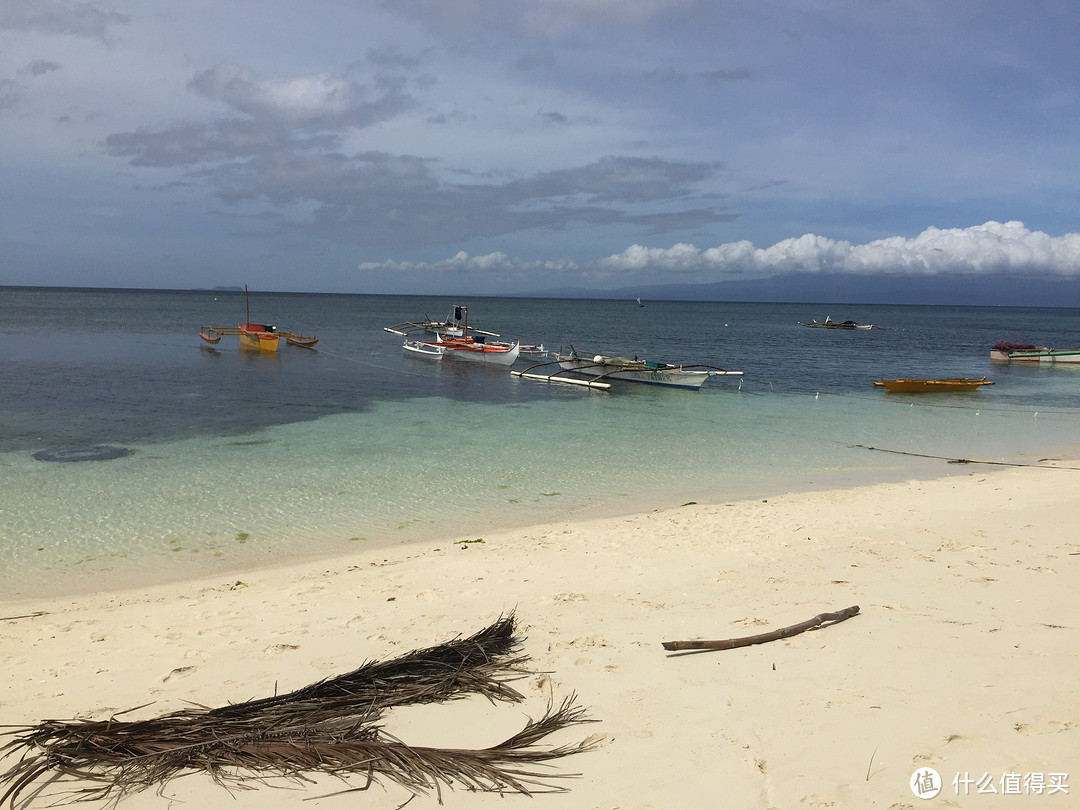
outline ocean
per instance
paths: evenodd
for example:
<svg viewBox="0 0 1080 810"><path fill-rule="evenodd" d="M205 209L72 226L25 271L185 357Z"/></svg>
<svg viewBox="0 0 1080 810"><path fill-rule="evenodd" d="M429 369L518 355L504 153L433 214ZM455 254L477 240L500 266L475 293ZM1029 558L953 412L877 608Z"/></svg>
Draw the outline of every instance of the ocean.
<svg viewBox="0 0 1080 810"><path fill-rule="evenodd" d="M998 340L1064 347L1080 346L1080 309L696 302L484 298L250 293L251 319L320 339L315 351L283 345L276 355L243 353L232 335L212 347L199 338L200 326L234 326L246 317L242 292L0 288L0 482L0 592L11 598L144 585L386 545L468 537L503 528L866 483L986 472L993 465L949 463L958 459L1016 465L1075 455L1080 443L1080 368L993 366L988 351ZM745 372L743 376L714 378L697 392L625 384L603 392L512 377L505 368L410 357L383 327L410 320L445 317L455 304L468 305L470 324L530 343L673 362L704 363ZM880 377L989 377L995 384L966 394L893 395L872 386ZM869 331L807 329L800 324L829 317L878 325ZM95 457L90 448L114 448L119 458L52 462Z"/></svg>

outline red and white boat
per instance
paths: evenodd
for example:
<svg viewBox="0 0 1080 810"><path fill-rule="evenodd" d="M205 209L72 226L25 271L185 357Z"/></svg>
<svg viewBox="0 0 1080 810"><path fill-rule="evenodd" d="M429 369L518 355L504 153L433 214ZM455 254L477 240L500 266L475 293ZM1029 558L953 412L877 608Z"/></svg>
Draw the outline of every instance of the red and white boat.
<svg viewBox="0 0 1080 810"><path fill-rule="evenodd" d="M406 340L403 344L403 350L407 355L435 359L451 359L507 366L512 365L522 353L541 357L547 353L543 346L523 346L519 340L512 343L503 341L489 341L487 337L500 337L497 333L470 328L468 324L468 307L463 305L456 305L445 323L456 325L454 330L437 333L434 340ZM384 331L408 337L416 331L429 331L434 321L400 323L392 327L384 327Z"/></svg>
<svg viewBox="0 0 1080 810"><path fill-rule="evenodd" d="M513 343L497 342L488 343L481 338L477 339L467 335L460 337L441 337L435 341L427 342L425 345L441 350L444 358L509 366L517 360L521 350L520 340Z"/></svg>

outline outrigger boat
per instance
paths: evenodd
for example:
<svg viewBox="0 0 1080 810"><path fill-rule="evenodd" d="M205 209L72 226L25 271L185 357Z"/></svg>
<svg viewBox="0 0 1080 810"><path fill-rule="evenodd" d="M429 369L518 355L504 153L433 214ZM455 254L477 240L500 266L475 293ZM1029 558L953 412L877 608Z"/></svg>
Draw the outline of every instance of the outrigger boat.
<svg viewBox="0 0 1080 810"><path fill-rule="evenodd" d="M412 356L422 356L432 358L446 358L500 365L511 365L518 359L522 348L519 340L513 343L501 342L488 342L485 337L496 334L477 329L478 336L470 335L467 306L460 305L455 307L453 313L455 322L461 325L461 334L457 336L444 333L436 335L435 340L406 340L403 345L403 351ZM384 327L384 331L407 336L412 332L425 327L420 323L405 325L410 331L400 330L401 324L394 327ZM529 347L533 350L545 351L541 347Z"/></svg>
<svg viewBox="0 0 1080 810"><path fill-rule="evenodd" d="M1002 341L991 348L990 355L991 361L995 363L1011 363L1016 362L1046 364L1080 364L1080 348L1068 349L1057 349L1026 344L1017 344Z"/></svg>
<svg viewBox="0 0 1080 810"><path fill-rule="evenodd" d="M466 337L469 330L473 333L490 337L500 337L499 333L484 330L474 327L467 327L467 307L463 305L455 305L445 319L441 321L426 319L419 321L406 321L390 327L384 327L384 331L403 336L410 336L418 332L422 332L449 337Z"/></svg>
<svg viewBox="0 0 1080 810"><path fill-rule="evenodd" d="M832 320L828 315L824 321L819 321L815 320L809 323L801 324L804 326L814 328L841 329L848 329L869 330L879 328L871 324L867 324L859 323L853 320L837 321Z"/></svg>
<svg viewBox="0 0 1080 810"><path fill-rule="evenodd" d="M278 352L280 338L285 338L287 344L303 348L313 349L318 342L318 338L280 331L273 325L251 322L248 300L248 289L246 284L244 288L246 313L246 321L235 327L221 327L203 326L200 330L200 337L208 343L213 344L219 343L223 335L238 335L241 350L269 353Z"/></svg>
<svg viewBox="0 0 1080 810"><path fill-rule="evenodd" d="M712 376L742 376L744 372L729 370L706 364L680 365L599 354L582 356L571 346L566 354L555 353L556 360L533 365L521 371L511 371L512 376L555 383L566 383L601 389L610 389L612 380L697 390ZM539 370L558 365L559 369L547 374Z"/></svg>
<svg viewBox="0 0 1080 810"><path fill-rule="evenodd" d="M519 342L511 343L486 343L483 338L475 339L467 335L462 337L442 337L435 341L422 343L426 347L440 350L443 356L451 359L510 366L518 359L521 347Z"/></svg>
<svg viewBox="0 0 1080 810"><path fill-rule="evenodd" d="M984 385L994 385L993 381L989 381L984 377L979 379L967 378L922 379L900 379L875 381L874 386L886 388L889 392L904 393L949 392L956 392L973 391Z"/></svg>

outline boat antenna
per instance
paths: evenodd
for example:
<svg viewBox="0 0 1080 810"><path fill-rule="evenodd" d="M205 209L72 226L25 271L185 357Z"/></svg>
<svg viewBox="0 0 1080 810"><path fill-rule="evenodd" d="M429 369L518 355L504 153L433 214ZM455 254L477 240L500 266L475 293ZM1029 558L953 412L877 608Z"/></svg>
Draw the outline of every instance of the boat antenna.
<svg viewBox="0 0 1080 810"><path fill-rule="evenodd" d="M245 318L245 324L250 324L250 313L248 295L248 287L246 283L244 286L246 315Z"/></svg>

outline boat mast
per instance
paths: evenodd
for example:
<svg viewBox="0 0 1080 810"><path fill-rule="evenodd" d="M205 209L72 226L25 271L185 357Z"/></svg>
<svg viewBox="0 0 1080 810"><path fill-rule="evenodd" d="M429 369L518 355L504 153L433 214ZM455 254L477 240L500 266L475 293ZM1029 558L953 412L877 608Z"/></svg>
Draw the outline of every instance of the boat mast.
<svg viewBox="0 0 1080 810"><path fill-rule="evenodd" d="M245 283L244 287L245 299L245 308L246 312L245 319L245 326L250 323L250 313L248 295L248 287Z"/></svg>

